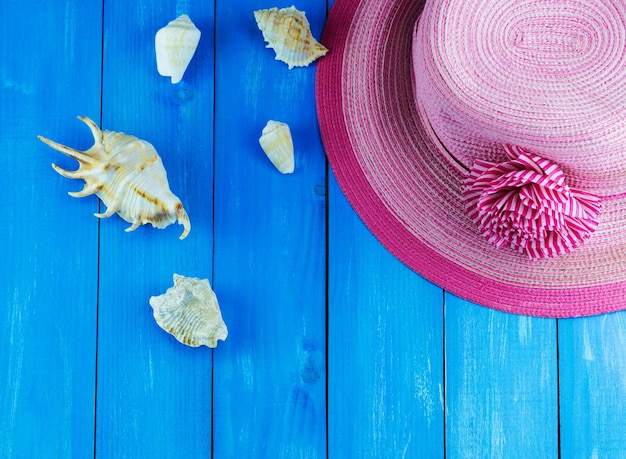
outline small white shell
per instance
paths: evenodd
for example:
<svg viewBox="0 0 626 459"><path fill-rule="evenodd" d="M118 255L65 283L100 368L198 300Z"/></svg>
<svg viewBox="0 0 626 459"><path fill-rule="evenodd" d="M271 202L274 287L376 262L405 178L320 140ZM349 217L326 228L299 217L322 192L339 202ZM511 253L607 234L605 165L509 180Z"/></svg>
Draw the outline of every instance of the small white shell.
<svg viewBox="0 0 626 459"><path fill-rule="evenodd" d="M274 165L281 173L285 174L294 172L294 149L289 126L287 124L270 120L264 128L260 137L259 142L263 150Z"/></svg>
<svg viewBox="0 0 626 459"><path fill-rule="evenodd" d="M274 48L276 59L287 63L289 68L307 66L313 61L327 53L328 49L315 40L311 33L309 24L304 12L292 7L279 9L275 8L253 11L258 27L262 32L268 48Z"/></svg>
<svg viewBox="0 0 626 459"><path fill-rule="evenodd" d="M157 67L159 74L163 76L170 76L172 85L180 82L194 54L200 39L201 33L186 14L183 14L158 31L155 36L155 44Z"/></svg>
<svg viewBox="0 0 626 459"><path fill-rule="evenodd" d="M228 334L227 328L222 318L217 298L210 286L208 279L192 278L174 274L174 287L169 288L163 295L150 297L149 302L153 310L154 318L160 327L175 337L178 341L189 346L196 347L203 345L213 348L217 346L217 340L225 340Z"/></svg>
<svg viewBox="0 0 626 459"><path fill-rule="evenodd" d="M153 146L148 142L120 132L108 131L101 131L91 119L84 117L79 117L90 129L94 138L94 145L86 151L77 150L57 143L39 135L38 138L52 148L79 161L79 169L74 171L66 171L55 164L51 166L61 175L68 178L82 179L86 182L82 191L68 193L74 197L83 197L96 194L107 207L106 212L94 215L100 218L109 217L116 213L122 218L133 225L125 231L133 231L141 225L149 223L156 228L164 228L177 220L185 228L179 239L184 239L190 231L191 225L187 214L179 198L170 191L166 173L161 159Z"/></svg>

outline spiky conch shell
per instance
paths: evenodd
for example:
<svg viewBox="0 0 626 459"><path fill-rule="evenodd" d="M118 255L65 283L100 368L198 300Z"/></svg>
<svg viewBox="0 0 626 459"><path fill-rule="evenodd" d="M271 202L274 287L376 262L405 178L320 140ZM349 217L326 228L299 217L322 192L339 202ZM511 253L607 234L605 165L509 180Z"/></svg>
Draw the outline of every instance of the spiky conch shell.
<svg viewBox="0 0 626 459"><path fill-rule="evenodd" d="M125 230L132 231L142 225L148 223L157 228L164 228L177 220L185 228L179 239L185 239L191 228L189 218L179 198L170 191L166 173L160 157L153 146L149 143L136 137L113 131L101 131L93 121L86 117L77 117L89 127L94 138L94 145L86 151L77 150L60 144L42 136L37 137L52 148L79 161L79 168L74 171L67 171L53 163L52 167L64 177L82 179L86 182L82 191L68 193L74 197L83 197L96 194L107 207L105 213L96 213L95 217L104 218L116 214L133 225Z"/></svg>
<svg viewBox="0 0 626 459"><path fill-rule="evenodd" d="M292 7L279 9L275 8L253 11L258 26L262 33L268 48L274 48L276 59L287 63L289 68L306 66L327 53L328 49L318 42L312 35L309 23L303 11L297 10L293 5Z"/></svg>
<svg viewBox="0 0 626 459"><path fill-rule="evenodd" d="M158 325L182 343L194 347L204 345L212 348L216 347L218 340L225 340L228 334L227 328L222 318L217 298L209 283L208 279L201 279L173 274L174 286L168 289L164 294L151 297L149 302L153 310L154 317Z"/></svg>

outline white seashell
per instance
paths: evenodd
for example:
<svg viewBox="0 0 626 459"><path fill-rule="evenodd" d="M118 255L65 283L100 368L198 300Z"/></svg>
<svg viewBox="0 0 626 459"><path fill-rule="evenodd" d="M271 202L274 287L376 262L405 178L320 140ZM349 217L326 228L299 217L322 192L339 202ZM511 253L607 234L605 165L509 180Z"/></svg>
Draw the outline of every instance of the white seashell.
<svg viewBox="0 0 626 459"><path fill-rule="evenodd" d="M148 142L120 132L101 131L91 119L84 117L77 117L88 125L94 137L95 144L86 151L80 151L57 143L42 136L37 137L52 148L79 161L79 168L75 171L66 171L55 164L51 165L58 173L68 178L77 178L85 180L85 185L82 191L68 193L74 197L84 197L95 193L107 207L106 213L94 214L101 219L117 213L125 220L133 225L125 230L131 232L141 225L149 223L158 228L164 228L177 220L185 228L179 239L184 239L190 231L190 222L181 202L170 190L165 170L161 160L154 147Z"/></svg>
<svg viewBox="0 0 626 459"><path fill-rule="evenodd" d="M200 39L201 33L185 13L158 30L155 36L155 42L157 69L160 75L165 76L170 76L172 85L180 82L194 54Z"/></svg>
<svg viewBox="0 0 626 459"><path fill-rule="evenodd" d="M189 346L196 347L203 345L213 348L217 346L217 340L225 340L228 334L227 328L222 318L217 298L210 286L208 279L192 278L174 274L174 287L168 289L164 295L150 297L149 302L153 309L154 317L159 326L172 335L179 341Z"/></svg>
<svg viewBox="0 0 626 459"><path fill-rule="evenodd" d="M265 153L279 171L284 174L293 173L294 169L294 149L289 126L287 124L270 120L264 128L260 137L259 142Z"/></svg>
<svg viewBox="0 0 626 459"><path fill-rule="evenodd" d="M304 12L292 7L279 9L275 8L253 11L258 27L262 32L268 48L274 48L276 59L287 63L289 68L307 66L312 62L327 53L328 49L315 40L311 33L309 24Z"/></svg>

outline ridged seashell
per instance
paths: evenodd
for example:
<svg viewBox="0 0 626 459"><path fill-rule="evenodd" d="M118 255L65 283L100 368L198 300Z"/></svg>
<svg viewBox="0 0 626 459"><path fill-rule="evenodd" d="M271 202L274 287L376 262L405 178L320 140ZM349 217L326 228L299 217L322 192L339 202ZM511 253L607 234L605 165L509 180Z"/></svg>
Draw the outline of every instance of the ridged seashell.
<svg viewBox="0 0 626 459"><path fill-rule="evenodd" d="M217 346L217 340L225 340L229 332L222 318L217 298L207 279L192 278L174 274L174 287L169 288L164 294L150 298L149 303L153 309L154 317L159 326L172 335L179 341L189 346L196 347L203 345L213 348Z"/></svg>
<svg viewBox="0 0 626 459"><path fill-rule="evenodd" d="M284 174L291 173L294 171L294 149L289 126L287 124L270 120L262 131L262 135L259 139L260 144L265 153L279 171Z"/></svg>
<svg viewBox="0 0 626 459"><path fill-rule="evenodd" d="M200 39L201 33L186 14L183 14L156 32L155 39L155 44L157 67L159 74L163 76L170 76L172 85L180 82L194 54Z"/></svg>
<svg viewBox="0 0 626 459"><path fill-rule="evenodd" d="M276 59L287 63L289 68L307 66L312 62L327 53L328 49L315 40L311 33L309 24L304 12L292 7L279 9L275 8L254 11L254 15L259 28L262 32L268 48L274 48Z"/></svg>
<svg viewBox="0 0 626 459"><path fill-rule="evenodd" d="M133 231L141 225L148 223L157 228L164 228L177 220L185 228L179 239L184 239L190 231L190 222L181 202L170 190L166 174L161 159L152 145L145 141L121 132L101 131L93 121L86 117L77 117L88 125L94 137L94 145L86 151L80 151L57 143L42 136L37 137L52 148L79 161L79 168L75 171L67 171L52 163L53 168L64 177L82 179L86 182L82 191L68 193L74 197L84 197L95 193L107 207L106 213L95 213L95 217L104 218L117 213L126 221L133 224L125 231Z"/></svg>

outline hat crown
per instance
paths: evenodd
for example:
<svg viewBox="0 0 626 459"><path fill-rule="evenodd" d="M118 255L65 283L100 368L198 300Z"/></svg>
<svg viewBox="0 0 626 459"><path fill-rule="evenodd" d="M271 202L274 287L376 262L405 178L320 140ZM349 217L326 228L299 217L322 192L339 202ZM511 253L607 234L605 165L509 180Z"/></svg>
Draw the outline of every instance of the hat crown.
<svg viewBox="0 0 626 459"><path fill-rule="evenodd" d="M427 2L415 33L413 54L417 104L421 115L432 128L436 138L450 154L453 162L468 170L478 158L497 162L505 158L504 145L513 144L558 163L573 186L604 196L626 193L626 13L620 0L477 0L469 2L454 0L438 0Z"/></svg>

